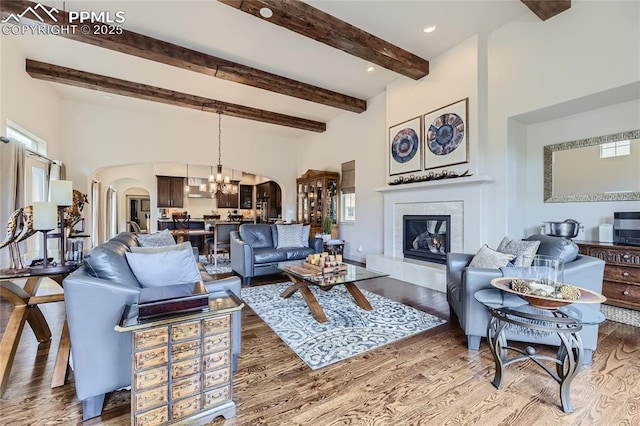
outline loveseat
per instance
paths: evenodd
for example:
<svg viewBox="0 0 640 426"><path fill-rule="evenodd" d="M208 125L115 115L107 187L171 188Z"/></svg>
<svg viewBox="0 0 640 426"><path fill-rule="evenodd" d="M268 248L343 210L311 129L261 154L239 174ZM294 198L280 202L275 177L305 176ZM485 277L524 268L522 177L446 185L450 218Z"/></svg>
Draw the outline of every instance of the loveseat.
<svg viewBox="0 0 640 426"><path fill-rule="evenodd" d="M474 295L478 290L494 288L490 283L492 279L505 276L520 276L513 273L518 267L507 266L500 268L470 267L474 254L447 253L447 298L452 316L457 318L467 338L468 349L479 350L481 338L486 337L487 325L490 319L490 315L486 307L475 299ZM593 257L578 254L578 246L566 238L541 235L534 235L527 238L528 241L541 241L536 254L560 259L564 264L563 282L601 293L604 269L604 261ZM580 333L584 349L583 364L591 364L592 353L597 347L598 325L593 326L585 326ZM561 340L555 335L538 335L510 331L506 333L507 340L545 344L558 346ZM599 305L589 305L588 309L599 309ZM576 304L576 309L585 309L585 305Z"/></svg>
<svg viewBox="0 0 640 426"><path fill-rule="evenodd" d="M131 252L131 247L139 245L138 236L129 232L123 232L110 240L92 249L85 257L84 265L64 279L65 302L71 345L71 352L77 398L82 401L84 420L101 415L106 393L130 386L131 382L131 333L116 332L113 328L119 321L125 306L137 302L142 287L129 265L125 254ZM215 281L198 262L197 266L201 278L209 292L229 290L240 298L240 279L234 277ZM241 345L241 312L235 312L232 316L232 341L231 346L233 370L237 370L237 360ZM187 259L192 255L190 250Z"/></svg>
<svg viewBox="0 0 640 426"><path fill-rule="evenodd" d="M232 270L242 277L244 285L249 285L251 277L277 273L281 272L274 266L280 262L306 259L309 254L322 252L324 241L320 238L309 237L309 226L296 225L256 224L242 224L237 231L231 232L231 242L230 253Z"/></svg>

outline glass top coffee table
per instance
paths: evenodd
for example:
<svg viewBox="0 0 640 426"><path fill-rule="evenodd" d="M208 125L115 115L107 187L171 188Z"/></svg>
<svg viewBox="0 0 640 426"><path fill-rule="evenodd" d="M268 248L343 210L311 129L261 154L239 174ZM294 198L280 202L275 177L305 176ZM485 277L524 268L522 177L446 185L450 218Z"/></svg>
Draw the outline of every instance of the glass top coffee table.
<svg viewBox="0 0 640 426"><path fill-rule="evenodd" d="M294 262L284 262L277 264L277 268L283 271L289 278L294 283L279 295L283 298L290 298L295 292L299 291L307 304L315 320L322 323L327 322L327 318L322 308L319 304L316 298L308 287L311 286L316 286L324 291L328 291L336 285L344 285L353 298L356 304L361 308L365 310L372 310L370 303L354 283L375 278L388 276L388 274L378 273L358 266L346 264L347 269L338 273L312 273L300 267L305 261L296 261Z"/></svg>

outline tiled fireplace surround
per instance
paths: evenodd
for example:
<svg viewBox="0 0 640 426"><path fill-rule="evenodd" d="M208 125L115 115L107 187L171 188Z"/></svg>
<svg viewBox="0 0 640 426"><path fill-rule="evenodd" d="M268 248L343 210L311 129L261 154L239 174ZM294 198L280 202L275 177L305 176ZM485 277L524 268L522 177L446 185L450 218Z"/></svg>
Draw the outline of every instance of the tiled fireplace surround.
<svg viewBox="0 0 640 426"><path fill-rule="evenodd" d="M394 278L443 292L446 292L446 265L403 258L403 215L451 215L451 230L450 251L455 252L475 253L486 240L487 184L493 183L493 178L486 176L460 178L383 187L376 190L384 195L384 254L367 254L366 259L367 268L389 274Z"/></svg>

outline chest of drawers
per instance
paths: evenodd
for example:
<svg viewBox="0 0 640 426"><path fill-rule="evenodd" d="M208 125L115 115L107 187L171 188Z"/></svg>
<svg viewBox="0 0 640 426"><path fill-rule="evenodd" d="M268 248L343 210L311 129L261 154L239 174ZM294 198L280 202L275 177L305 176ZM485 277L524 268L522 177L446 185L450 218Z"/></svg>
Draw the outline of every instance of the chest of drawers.
<svg viewBox="0 0 640 426"><path fill-rule="evenodd" d="M232 399L231 335L231 318L229 309L217 310L211 308L215 301L210 301L210 311L164 317L138 324L134 314L125 312L127 319L115 328L119 331L132 331L131 425L139 426L186 424L190 425L205 424L221 414L227 419L235 416L235 405ZM240 309L243 303L236 299L234 304Z"/></svg>
<svg viewBox="0 0 640 426"><path fill-rule="evenodd" d="M605 267L603 285L603 293L607 298L607 304L638 310L640 310L640 247L619 245L608 243L581 241L575 241L578 245L581 254L599 258L605 261Z"/></svg>

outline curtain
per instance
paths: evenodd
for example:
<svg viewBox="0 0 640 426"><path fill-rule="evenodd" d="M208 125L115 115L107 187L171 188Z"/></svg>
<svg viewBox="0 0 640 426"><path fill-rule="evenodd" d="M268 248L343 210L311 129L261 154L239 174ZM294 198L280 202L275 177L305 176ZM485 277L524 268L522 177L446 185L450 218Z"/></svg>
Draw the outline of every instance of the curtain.
<svg viewBox="0 0 640 426"><path fill-rule="evenodd" d="M99 199L100 187L100 182L93 180L91 184L91 199L90 203L91 209L91 247L95 247L100 243L101 239L99 221L99 211L100 203Z"/></svg>
<svg viewBox="0 0 640 426"><path fill-rule="evenodd" d="M1 237L4 241L6 230L6 225L11 214L17 209L24 206L25 202L25 146L19 143L13 141L7 142L0 142L0 229L4 230ZM4 268L9 267L10 261L9 250L8 249L0 251L0 267Z"/></svg>

